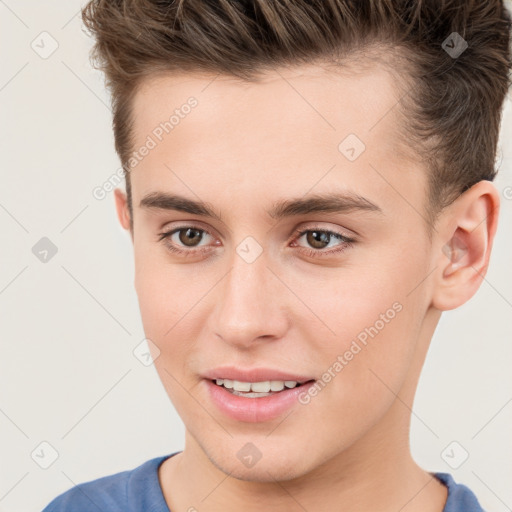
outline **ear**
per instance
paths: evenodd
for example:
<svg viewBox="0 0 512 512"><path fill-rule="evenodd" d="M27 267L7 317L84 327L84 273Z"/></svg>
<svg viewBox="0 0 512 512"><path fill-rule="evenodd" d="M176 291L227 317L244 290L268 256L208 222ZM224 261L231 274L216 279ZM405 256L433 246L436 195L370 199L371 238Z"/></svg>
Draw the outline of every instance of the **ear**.
<svg viewBox="0 0 512 512"><path fill-rule="evenodd" d="M454 309L468 301L477 291L487 271L493 242L498 222L500 199L498 191L490 181L484 180L477 183L465 192L442 213L438 228L439 254L434 262L437 267L432 301L432 305L441 311Z"/></svg>
<svg viewBox="0 0 512 512"><path fill-rule="evenodd" d="M133 233L131 229L130 214L127 203L127 198L125 193L121 189L117 188L114 191L117 214L120 223L123 228L129 230L133 243Z"/></svg>

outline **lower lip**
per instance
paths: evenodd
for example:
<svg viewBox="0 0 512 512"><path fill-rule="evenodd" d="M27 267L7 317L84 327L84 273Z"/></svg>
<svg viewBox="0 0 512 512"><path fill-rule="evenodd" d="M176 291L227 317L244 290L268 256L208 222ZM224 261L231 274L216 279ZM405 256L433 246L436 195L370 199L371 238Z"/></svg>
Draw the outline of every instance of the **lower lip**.
<svg viewBox="0 0 512 512"><path fill-rule="evenodd" d="M265 397L249 398L235 395L208 379L205 380L211 400L218 408L222 412L235 420L254 423L268 421L277 418L296 403L300 394L305 392L316 382L312 381L295 388L288 389Z"/></svg>

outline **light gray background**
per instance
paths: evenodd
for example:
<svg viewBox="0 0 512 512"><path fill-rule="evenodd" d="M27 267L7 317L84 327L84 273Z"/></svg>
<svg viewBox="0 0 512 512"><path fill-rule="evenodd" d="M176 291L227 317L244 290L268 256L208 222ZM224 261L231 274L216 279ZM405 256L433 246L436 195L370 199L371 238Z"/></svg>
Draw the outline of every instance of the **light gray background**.
<svg viewBox="0 0 512 512"><path fill-rule="evenodd" d="M100 72L91 69L88 54L93 41L83 32L79 12L84 3L73 0L30 1L0 0L0 46L3 56L0 70L1 148L0 228L1 232L0 269L0 512L40 511L51 499L75 484L135 467L148 459L182 449L184 429L152 366L144 366L132 353L144 338L133 282L133 260L130 236L117 224L112 193L100 202L91 193L120 167L114 149L108 96ZM488 511L505 512L512 508L512 371L512 274L511 269L512 199L512 108L509 94L505 110L500 148L501 171L495 183L502 196L500 223L488 274L476 296L462 308L444 314L434 337L419 386L412 419L411 438L413 456L427 470L451 472L456 480L470 486ZM40 261L31 250L42 237L48 237L59 250L46 264ZM452 469L440 454L454 441L447 453L456 463L464 448L470 456L458 469ZM31 45L41 52L50 51L53 38L59 46L48 58L42 58ZM54 449L59 456L46 470L40 466L51 462Z"/></svg>

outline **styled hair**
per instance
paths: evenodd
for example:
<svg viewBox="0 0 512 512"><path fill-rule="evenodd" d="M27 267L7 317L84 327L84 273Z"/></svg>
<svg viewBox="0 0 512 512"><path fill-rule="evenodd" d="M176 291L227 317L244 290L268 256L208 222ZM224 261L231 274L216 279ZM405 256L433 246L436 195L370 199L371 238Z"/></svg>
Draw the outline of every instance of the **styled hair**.
<svg viewBox="0 0 512 512"><path fill-rule="evenodd" d="M495 167L503 104L510 85L511 51L511 16L501 0L106 0L90 0L82 10L82 21L96 41L91 53L93 67L104 72L106 85L111 94L115 148L123 166L132 232L133 214L128 160L134 149L133 99L142 81L162 73L185 72L202 72L219 73L245 81L256 81L265 71L284 66L321 63L331 65L334 71L354 62L358 65L379 56L397 78L401 93L398 110L401 117L400 142L425 164L428 172L427 210L428 222L433 225L439 212L474 184L482 180L493 180L497 171Z"/></svg>

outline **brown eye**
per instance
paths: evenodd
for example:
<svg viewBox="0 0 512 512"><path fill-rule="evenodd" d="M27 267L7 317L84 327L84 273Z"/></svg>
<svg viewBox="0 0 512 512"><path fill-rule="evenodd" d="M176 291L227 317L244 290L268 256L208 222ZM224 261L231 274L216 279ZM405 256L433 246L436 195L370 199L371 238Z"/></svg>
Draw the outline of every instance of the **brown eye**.
<svg viewBox="0 0 512 512"><path fill-rule="evenodd" d="M331 236L328 232L322 231L311 231L313 230L307 232L306 240L311 247L318 249L322 249L326 247L330 242Z"/></svg>
<svg viewBox="0 0 512 512"><path fill-rule="evenodd" d="M178 237L180 242L181 242L186 246L191 247L195 247L196 243L199 243L202 239L203 235L202 234L202 230L191 228L183 228L175 231L179 233Z"/></svg>
<svg viewBox="0 0 512 512"><path fill-rule="evenodd" d="M292 245L298 247L299 251L311 257L326 257L339 255L344 251L355 243L355 239L346 236L338 232L322 229L318 227L310 227L312 228L296 231L296 237ZM303 238L302 243L297 243ZM303 244L305 240L306 245Z"/></svg>
<svg viewBox="0 0 512 512"><path fill-rule="evenodd" d="M205 253L212 250L212 247L202 242L205 240L205 234L207 243L209 237L213 238L209 232L196 226L183 226L166 232L160 233L158 241L162 241L167 249L174 254L182 256L194 256Z"/></svg>

